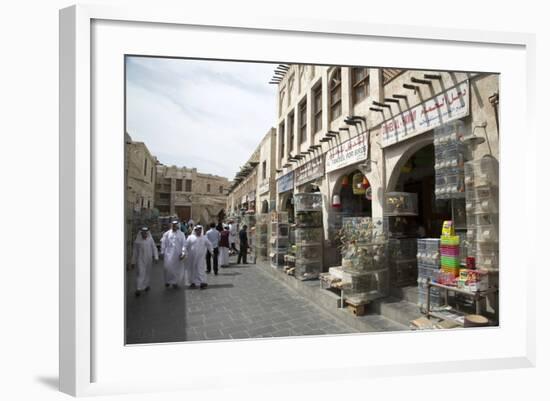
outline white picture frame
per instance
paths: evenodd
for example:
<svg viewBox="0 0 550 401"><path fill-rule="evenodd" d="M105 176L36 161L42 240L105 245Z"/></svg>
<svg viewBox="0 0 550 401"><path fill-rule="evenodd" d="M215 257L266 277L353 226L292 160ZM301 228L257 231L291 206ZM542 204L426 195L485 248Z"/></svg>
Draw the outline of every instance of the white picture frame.
<svg viewBox="0 0 550 401"><path fill-rule="evenodd" d="M535 170L535 159L528 157L528 143L534 143L534 35L525 34L367 24L359 21L330 21L243 17L227 19L224 15L192 15L179 10L78 5L60 11L60 390L75 396L133 392L200 389L207 377L199 362L195 371L178 371L183 380L169 374L170 362L160 369L158 363L168 356L184 354L195 358L206 351L218 353L220 368L229 361L240 360L240 365L216 386L240 386L253 378L260 384L283 378L291 381L297 371L301 381L335 380L345 377L373 377L404 374L412 369L417 373L424 373L531 367L535 364L534 309L526 307L535 297L535 283L527 278L535 269L533 246L526 238L513 239L524 250L523 255L507 247L515 230L537 231L528 195L533 190L535 177L524 172ZM119 150L104 133L117 132L124 115L119 92L110 102L108 115L98 98L106 96L111 82L115 93L122 83L121 54L141 54L251 60L245 55L236 55L235 45L248 43L257 60L279 61L283 50L288 52L287 60L326 63L361 63L362 55L324 54L316 58L297 49L298 44L276 47L288 40L312 43L312 53L321 41L330 49L336 40L342 46L400 47L407 61L388 50L375 56L389 65L433 69L450 69L449 61L427 57L420 61L406 51L419 46L462 54L468 49L477 56L454 69L485 71L488 64L483 55L490 48L493 66L500 61L503 69L491 70L502 73L502 137L501 194L513 196L514 201L501 201L502 233L501 326L497 328L418 333L342 336L125 347L118 328L112 328L123 312L120 282L123 271L109 281L98 267L107 255L115 260L119 236L110 238L101 219L113 217L123 208L121 201L105 202L101 196L121 182L122 164ZM367 350L368 361L361 352L347 354L336 368L314 354L320 346ZM198 47L177 50L175 39L163 40L174 35L188 35L211 45L213 54L201 54ZM472 345L461 354L420 351L434 344L442 345L442 334L455 343ZM377 348L390 346L385 337L393 342L391 354L369 350L370 342ZM141 377L133 369L136 359L148 361ZM214 47L221 34L232 40L223 49ZM285 366L282 350L300 357ZM121 172L113 173L108 185L104 175L118 163ZM268 51L252 44L260 37L264 43L274 44ZM505 269L512 265L526 267L512 276ZM524 134L519 142L511 133L521 128ZM521 220L521 225L510 216L515 208L519 209L513 217ZM507 301L513 289L515 302ZM113 313L104 313L109 302ZM514 169L509 165L513 149ZM101 298L96 292L101 285Z"/></svg>

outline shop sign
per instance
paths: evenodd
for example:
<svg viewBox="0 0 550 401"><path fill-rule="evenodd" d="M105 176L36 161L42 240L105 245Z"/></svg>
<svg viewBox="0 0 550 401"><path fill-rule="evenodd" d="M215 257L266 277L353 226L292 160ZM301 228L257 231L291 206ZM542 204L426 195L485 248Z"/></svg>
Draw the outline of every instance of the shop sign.
<svg viewBox="0 0 550 401"><path fill-rule="evenodd" d="M259 194L263 194L269 191L269 180L266 180L266 181L260 184L258 188L258 192Z"/></svg>
<svg viewBox="0 0 550 401"><path fill-rule="evenodd" d="M325 169L327 173L347 166L359 162L364 161L367 157L367 134L366 133L357 136L329 150L326 155Z"/></svg>
<svg viewBox="0 0 550 401"><path fill-rule="evenodd" d="M440 94L386 121L381 125L382 141L382 147L386 147L431 130L447 122L452 121L469 115L469 95L470 97L469 81L467 80Z"/></svg>
<svg viewBox="0 0 550 401"><path fill-rule="evenodd" d="M323 161L322 156L319 156L300 166L294 170L295 174L295 182L296 186L298 186L323 176L324 174L324 165Z"/></svg>
<svg viewBox="0 0 550 401"><path fill-rule="evenodd" d="M294 172L292 171L277 179L277 193L280 193L288 191L293 189L294 187Z"/></svg>

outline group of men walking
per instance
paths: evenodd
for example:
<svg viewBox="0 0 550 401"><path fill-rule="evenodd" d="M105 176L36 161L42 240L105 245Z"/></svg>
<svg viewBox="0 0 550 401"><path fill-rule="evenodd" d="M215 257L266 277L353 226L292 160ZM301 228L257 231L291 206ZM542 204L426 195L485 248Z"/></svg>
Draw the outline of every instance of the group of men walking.
<svg viewBox="0 0 550 401"><path fill-rule="evenodd" d="M194 226L190 235L186 237L180 228L178 220L173 220L171 224L171 229L164 233L161 240L160 255L163 259L164 269L164 282L166 288L178 288L182 282L186 281L190 288L206 289L208 285L206 275L212 271L217 275L219 266L224 267L229 266L229 252L239 252L238 263L247 263L248 241L246 224L239 233L240 243L240 251L235 248L235 235L231 235L233 230L236 234L236 226L231 220L229 226L210 224L210 228L204 235L202 225ZM136 291L134 295L139 296L150 289L150 273L153 263L159 260L157 247L148 228L143 226L138 234L134 244L131 264L136 267Z"/></svg>

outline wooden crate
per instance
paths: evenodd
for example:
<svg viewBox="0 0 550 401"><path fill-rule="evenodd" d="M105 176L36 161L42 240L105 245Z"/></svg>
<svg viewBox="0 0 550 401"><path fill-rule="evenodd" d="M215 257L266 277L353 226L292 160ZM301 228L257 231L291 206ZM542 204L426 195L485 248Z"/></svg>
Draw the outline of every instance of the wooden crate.
<svg viewBox="0 0 550 401"><path fill-rule="evenodd" d="M348 300L344 300L345 304L348 310L350 310L353 315L358 316L362 316L366 314L367 310L367 303L358 303L352 302Z"/></svg>

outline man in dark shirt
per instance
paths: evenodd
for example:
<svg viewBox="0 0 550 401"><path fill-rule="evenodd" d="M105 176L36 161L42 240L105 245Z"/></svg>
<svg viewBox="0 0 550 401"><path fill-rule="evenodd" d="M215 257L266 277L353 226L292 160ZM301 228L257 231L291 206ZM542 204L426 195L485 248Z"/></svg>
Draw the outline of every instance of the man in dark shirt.
<svg viewBox="0 0 550 401"><path fill-rule="evenodd" d="M242 258L243 264L247 264L248 241L247 230L247 225L244 225L239 233L240 247L240 249L238 257L237 264L240 264Z"/></svg>

